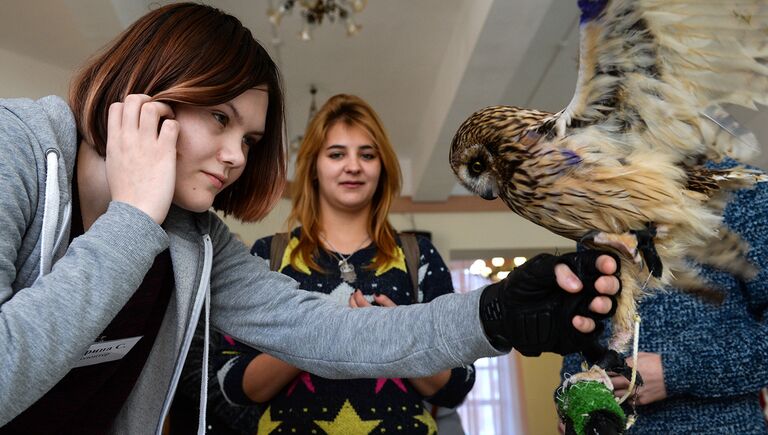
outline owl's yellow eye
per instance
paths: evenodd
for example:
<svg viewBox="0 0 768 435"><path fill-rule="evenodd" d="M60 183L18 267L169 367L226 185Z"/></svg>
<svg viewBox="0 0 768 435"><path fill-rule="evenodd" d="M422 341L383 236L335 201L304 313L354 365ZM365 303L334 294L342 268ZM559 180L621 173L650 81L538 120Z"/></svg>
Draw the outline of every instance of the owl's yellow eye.
<svg viewBox="0 0 768 435"><path fill-rule="evenodd" d="M482 161L476 160L475 161L471 163L470 170L473 175L477 175L481 174L484 170L485 166Z"/></svg>

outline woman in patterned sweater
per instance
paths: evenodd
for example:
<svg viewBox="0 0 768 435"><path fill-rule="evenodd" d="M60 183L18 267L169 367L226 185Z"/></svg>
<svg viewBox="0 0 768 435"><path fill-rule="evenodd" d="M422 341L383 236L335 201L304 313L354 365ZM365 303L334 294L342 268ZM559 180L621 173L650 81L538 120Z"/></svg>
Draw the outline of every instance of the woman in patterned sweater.
<svg viewBox="0 0 768 435"><path fill-rule="evenodd" d="M288 223L301 225L292 232L278 270L300 282L303 288L320 292L340 304L361 308L377 305L385 307L430 301L452 288L450 274L439 254L428 240L419 238L418 289L413 288L399 238L387 218L390 205L400 186L400 172L396 157L378 117L367 103L355 96L338 95L331 98L311 121L297 158L295 181L293 185L293 208ZM231 402L242 405L263 404L257 433L354 433L435 434L436 423L421 400L426 399L435 405L455 407L462 401L474 383L474 370L469 366L444 371L425 378L332 380L304 372L267 354L261 354L226 337L220 355L224 360L218 376L224 394ZM251 253L269 259L272 236L256 241ZM358 332L375 336L376 330Z"/></svg>

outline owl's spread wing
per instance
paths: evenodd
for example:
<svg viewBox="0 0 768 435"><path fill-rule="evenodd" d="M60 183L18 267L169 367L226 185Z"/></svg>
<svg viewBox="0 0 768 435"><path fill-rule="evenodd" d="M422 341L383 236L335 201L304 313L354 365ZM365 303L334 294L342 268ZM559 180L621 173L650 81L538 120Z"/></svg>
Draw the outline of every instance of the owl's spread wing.
<svg viewBox="0 0 768 435"><path fill-rule="evenodd" d="M716 116L711 116L721 103L731 103L756 109L755 103L768 104L768 2L762 0L578 0L581 9L579 77L573 99L564 110L555 115L554 123L560 137L593 127L592 133L613 138L612 146L620 153L630 153L640 147L670 155L672 162L703 156L716 159L727 155L740 159L748 158L757 146L737 137L724 138Z"/></svg>

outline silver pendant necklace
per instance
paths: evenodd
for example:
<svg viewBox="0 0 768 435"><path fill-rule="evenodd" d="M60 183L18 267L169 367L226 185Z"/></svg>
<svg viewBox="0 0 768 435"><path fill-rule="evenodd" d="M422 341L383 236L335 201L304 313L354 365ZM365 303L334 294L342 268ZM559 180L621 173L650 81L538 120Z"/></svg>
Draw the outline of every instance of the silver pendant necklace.
<svg viewBox="0 0 768 435"><path fill-rule="evenodd" d="M342 280L350 284L355 282L356 278L356 273L353 265L348 262L349 258L366 244L370 239L368 236L353 252L346 256L345 256L338 251L323 234L319 234L323 240L332 250L331 255L338 259L338 266Z"/></svg>

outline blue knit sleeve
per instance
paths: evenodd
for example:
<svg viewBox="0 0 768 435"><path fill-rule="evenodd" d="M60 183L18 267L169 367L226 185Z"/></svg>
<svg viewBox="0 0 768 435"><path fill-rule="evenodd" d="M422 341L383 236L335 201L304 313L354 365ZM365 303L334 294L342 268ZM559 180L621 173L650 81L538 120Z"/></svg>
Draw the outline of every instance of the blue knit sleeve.
<svg viewBox="0 0 768 435"><path fill-rule="evenodd" d="M717 318L709 318L704 314L681 325L680 330L671 335L666 347L668 351L662 354L663 365L668 395L686 394L703 397L720 397L755 392L768 384L768 183L762 183L752 190L743 190L736 193L726 209L724 222L750 244L749 260L760 268L759 274L749 282L742 282L725 273L712 270L704 270L705 276L726 291L727 297L723 305L715 313Z"/></svg>
<svg viewBox="0 0 768 435"><path fill-rule="evenodd" d="M441 295L454 292L450 271L437 250L428 239L419 237L418 240L420 253L419 268L419 286L423 294L422 302L428 302ZM474 365L472 365L452 369L449 381L431 397L425 400L437 406L453 408L460 405L474 385L475 379Z"/></svg>

